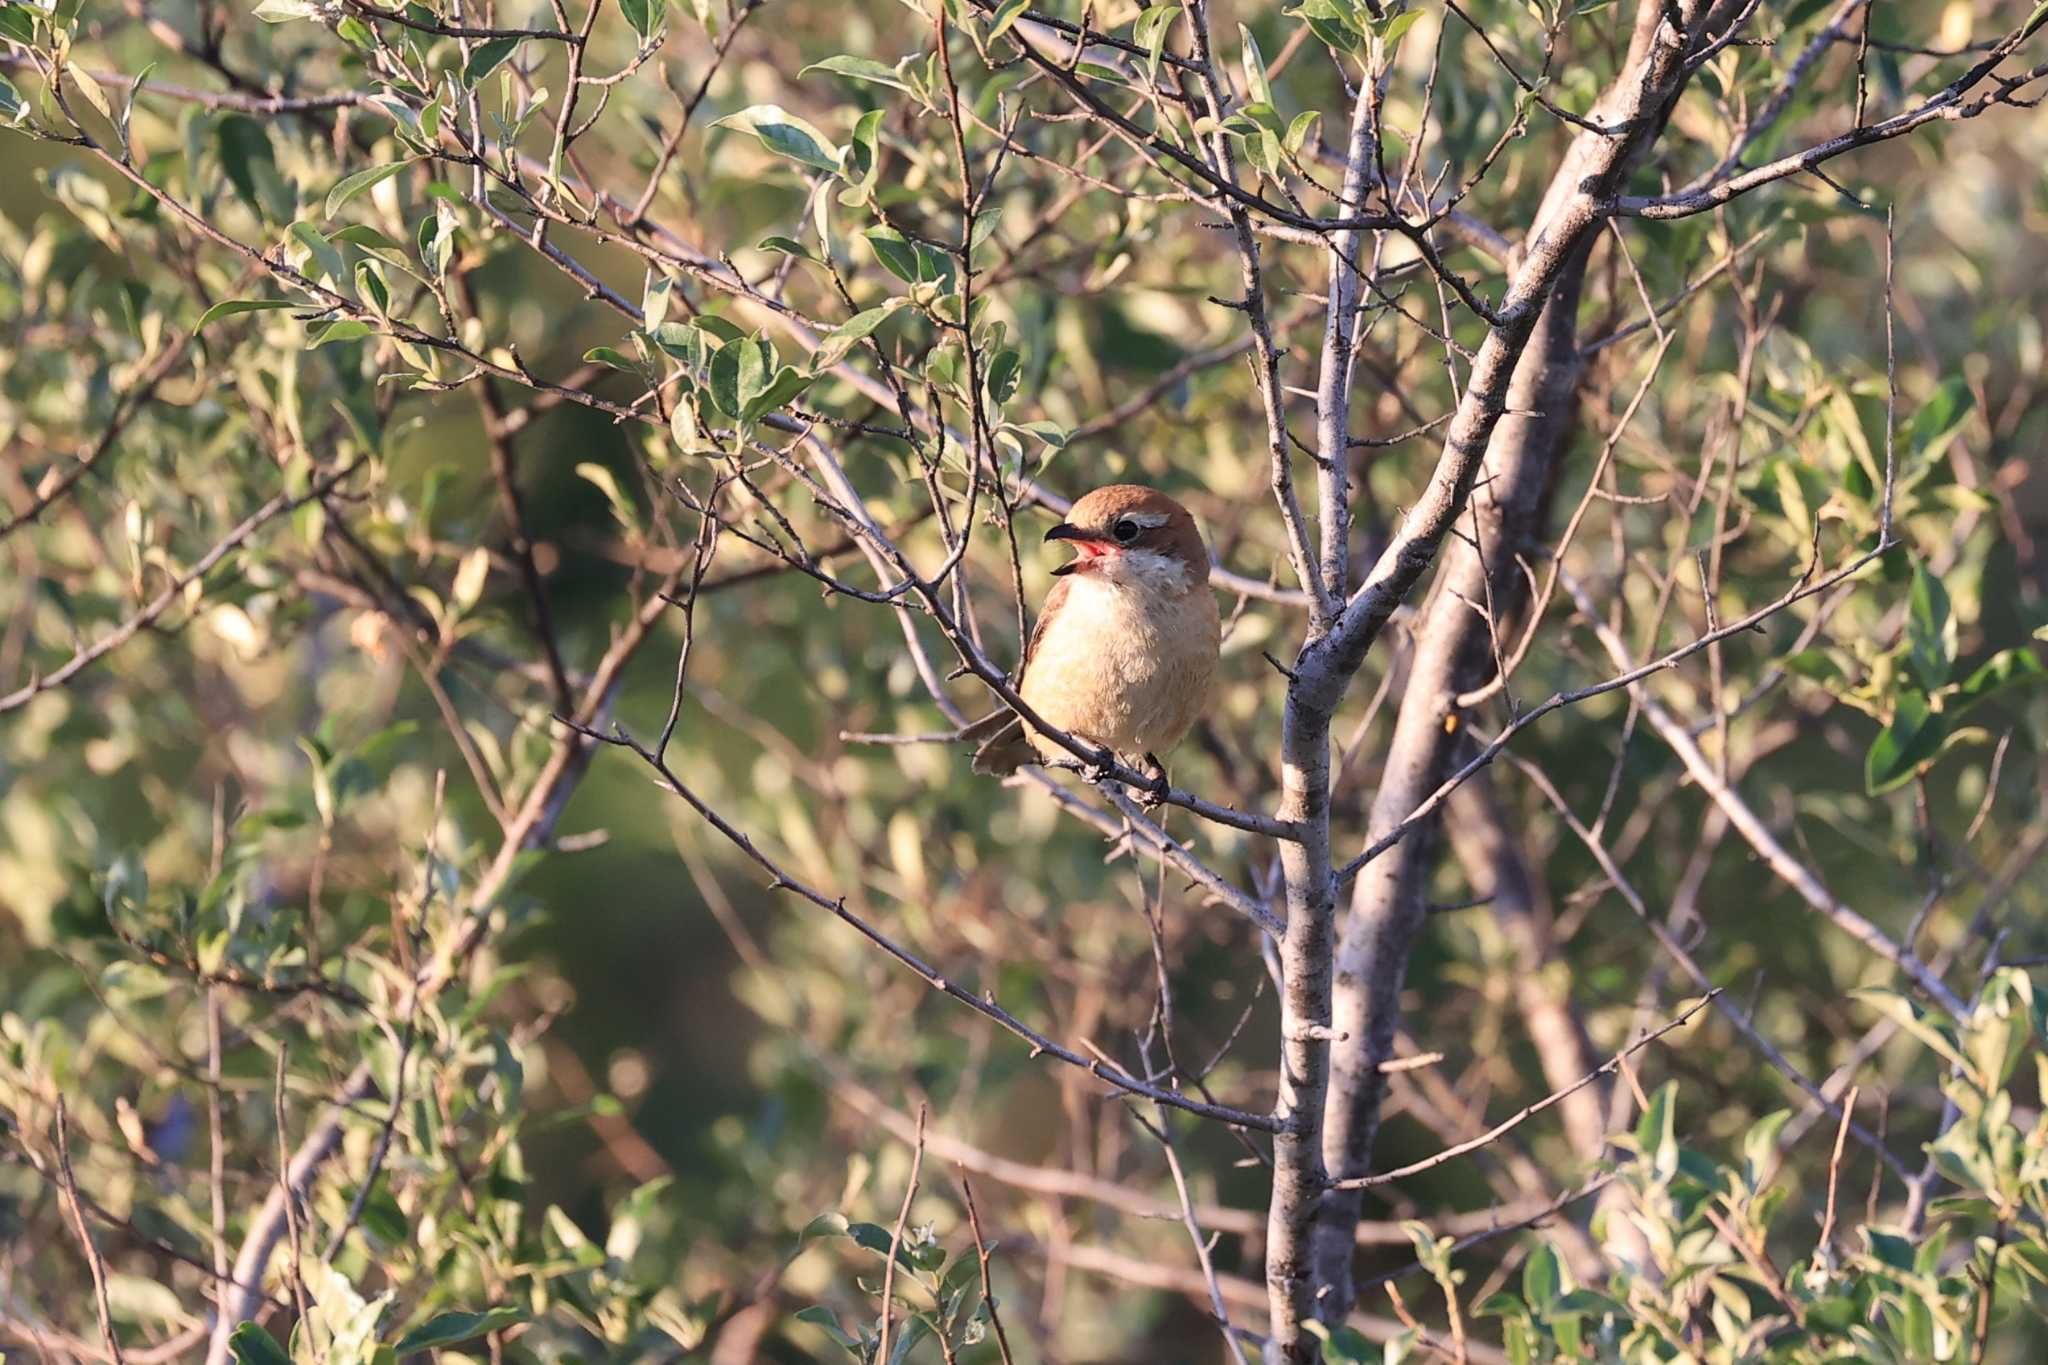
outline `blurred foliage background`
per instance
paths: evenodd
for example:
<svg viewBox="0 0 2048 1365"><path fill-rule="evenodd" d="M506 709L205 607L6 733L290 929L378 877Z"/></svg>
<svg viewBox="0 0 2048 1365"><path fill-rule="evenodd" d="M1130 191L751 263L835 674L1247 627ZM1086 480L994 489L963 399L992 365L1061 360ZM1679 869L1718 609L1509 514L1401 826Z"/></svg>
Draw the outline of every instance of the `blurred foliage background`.
<svg viewBox="0 0 2048 1365"><path fill-rule="evenodd" d="M210 1285L277 1187L280 1155L336 1114L336 1145L262 1283L269 1331L300 1358L364 1359L439 1321L447 1359L820 1360L875 1323L883 1262L855 1225L892 1231L927 1124L902 1276L945 1275L962 1359L995 1360L959 1172L970 1174L1017 1360L1211 1360L1221 1348L1154 1123L1170 1131L1241 1322L1259 1322L1267 1176L1257 1138L1124 1101L939 993L820 908L784 894L628 749L579 740L559 715L653 742L677 698L671 773L799 879L1063 1044L1149 1067L1161 971L1172 981L1176 1062L1233 1107L1271 1101L1277 1015L1254 926L1031 786L971 778L958 748L848 740L944 728L904 637L951 666L938 630L822 586L811 568L878 585L843 547L844 525L791 470L808 431L830 441L874 519L927 568L945 557L930 490L964 504L963 468L904 440L900 396L963 425L958 275L892 269L889 243L959 240L958 168L930 15L899 4L412 5L414 28L354 5L6 4L0 224L0 1070L0 1342L26 1359L99 1358L96 1294L66 1204L55 1135L65 1131L129 1359L201 1357L213 1335ZM1642 661L1875 546L1886 451L1896 449L1899 549L1653 684L1826 886L1974 994L1981 969L2023 1021L2038 1014L2020 973L2047 959L2042 688L2048 114L2005 107L1923 130L1676 222L1623 220L1594 247L1578 319L1585 364L1540 543L1586 503L1568 558ZM977 524L964 582L991 658L1015 661L1015 586L1043 595L1046 511L1015 490L1153 482L1194 507L1225 570L1225 683L1212 722L1171 760L1175 785L1260 810L1274 804L1279 675L1301 632L1267 465L1230 233L1183 185L1084 118L1013 46L1011 5L948 19L970 162L998 169L972 259L982 351L1015 367L986 450L1015 507ZM1794 1066L1842 1094L1910 1172L1941 1129L1947 1061L1853 990L1894 976L1775 881L1617 689L1529 726L1511 750L1603 835L1637 891ZM1385 159L1476 185L1462 211L1513 240L1575 130L1628 48L1626 8L1475 3L1470 24L1431 4L1389 41ZM1530 967L1468 858L1444 855L1405 984L1402 1053L1442 1055L1395 1078L1375 1165L1421 1159L1550 1092L1519 987ZM1737 1163L1764 1115L1793 1105L1766 1183L1791 1202L1759 1248L1793 1271L1834 1188L1856 1227L1901 1227L1911 1185L1853 1142L1830 1177L1833 1132L1721 1018L1703 1014L1594 1089L1633 1188L1669 1120L1687 1151ZM1670 1230L1661 1272L1606 1283L1705 1359L1763 1358L1745 1309L1692 1285L1754 1269L1650 1181L1638 1232L1609 1195L1457 1254L1465 1312L1504 1285L1526 1310L1466 1321L1474 1349L1592 1350L1537 1311ZM1698 995L1521 766L1497 765L1488 786L1535 877L1546 977L1599 1061ZM1394 294L1359 350L1356 555L1368 563L1427 479L1462 361L1486 333L1391 233L1376 257ZM1416 1267L1410 1217L1453 1237L1528 1220L1597 1169L1550 1111L1472 1157L1369 1192L1360 1277ZM1885 113L1925 98L2027 5L1869 5L1866 43L1831 46L1772 134L1786 148L1838 132L1848 90ZM1259 182L1327 206L1349 101L1341 68L1299 10L1218 2L1210 17L1240 89L1249 57L1293 143ZM1834 10L1764 3L1747 41L1702 70L1631 189L1653 196L1703 170ZM1365 665L1339 717L1338 858L1359 849L1411 649L1397 629ZM2003 1262L1990 1360L2039 1352L2041 1172L2012 1167L2014 1205L1984 1216L2035 1251ZM1325 254L1278 235L1266 240L1266 300L1289 385L1313 384ZM1518 709L1618 671L1556 592L1508 688ZM712 352L758 333L807 386L748 419L718 402ZM1271 887L1271 848L1168 807L1163 823L1241 885ZM1365 1335L1399 1340L1409 1311L1444 1341L1451 1317L1426 1272L1360 1298ZM1140 49L1099 53L1090 81L1137 86L1154 11L1093 5L1091 23ZM1969 1234L1890 1293L1977 1303ZM1473 232L1443 241L1449 265L1497 296L1504 262ZM749 129L762 105L826 140L828 171ZM900 297L876 336L811 369L819 334ZM2035 1076L2006 1062L1984 1084L2038 1124ZM421 119L431 91L449 128L496 149L466 164ZM433 28L578 29L588 43L436 35ZM508 852L503 819L543 785L549 809ZM1974 1336L1936 1313L1924 1340L1965 1359ZM65 676L74 653L154 610L118 647ZM588 127L563 151L554 112L572 87ZM340 311L268 276L276 264L350 302ZM1498 695L1470 713L1487 734L1517 713ZM969 716L991 704L971 678L948 689ZM705 506L729 528L703 557ZM1548 72L1537 101L1507 71Z"/></svg>

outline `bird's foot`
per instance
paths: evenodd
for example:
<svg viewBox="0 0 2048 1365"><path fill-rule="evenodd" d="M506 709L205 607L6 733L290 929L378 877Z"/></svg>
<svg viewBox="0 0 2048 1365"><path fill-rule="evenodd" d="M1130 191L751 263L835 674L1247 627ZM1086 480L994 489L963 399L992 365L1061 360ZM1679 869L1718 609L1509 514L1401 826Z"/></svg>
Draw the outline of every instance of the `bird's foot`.
<svg viewBox="0 0 2048 1365"><path fill-rule="evenodd" d="M1153 809L1166 803L1171 789L1163 763L1156 755L1148 751L1143 757L1150 781L1139 792L1140 803L1147 809Z"/></svg>

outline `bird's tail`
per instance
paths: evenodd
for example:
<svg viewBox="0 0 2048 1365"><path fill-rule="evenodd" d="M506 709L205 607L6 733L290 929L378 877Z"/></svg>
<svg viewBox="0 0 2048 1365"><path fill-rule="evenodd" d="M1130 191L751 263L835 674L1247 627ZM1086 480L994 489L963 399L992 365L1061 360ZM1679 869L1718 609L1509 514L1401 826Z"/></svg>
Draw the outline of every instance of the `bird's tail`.
<svg viewBox="0 0 2048 1365"><path fill-rule="evenodd" d="M966 727L961 733L962 739L977 742L971 768L977 773L1007 776L1023 765L1039 761L1039 754L1027 738L1021 718L1006 710L999 710Z"/></svg>

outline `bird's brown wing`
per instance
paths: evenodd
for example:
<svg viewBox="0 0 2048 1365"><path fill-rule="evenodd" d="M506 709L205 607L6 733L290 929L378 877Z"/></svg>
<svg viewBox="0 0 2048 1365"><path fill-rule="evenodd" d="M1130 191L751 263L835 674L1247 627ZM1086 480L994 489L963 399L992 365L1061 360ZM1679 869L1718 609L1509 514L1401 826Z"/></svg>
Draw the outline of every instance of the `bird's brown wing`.
<svg viewBox="0 0 2048 1365"><path fill-rule="evenodd" d="M962 734L963 739L978 741L972 766L975 772L1007 775L1026 764L1038 761L1039 756L1025 733L1022 719L1004 707L970 725ZM1017 674L1017 684L1020 688L1048 622L1059 609L1071 585L1071 581L1062 577L1049 592L1026 645L1023 660Z"/></svg>

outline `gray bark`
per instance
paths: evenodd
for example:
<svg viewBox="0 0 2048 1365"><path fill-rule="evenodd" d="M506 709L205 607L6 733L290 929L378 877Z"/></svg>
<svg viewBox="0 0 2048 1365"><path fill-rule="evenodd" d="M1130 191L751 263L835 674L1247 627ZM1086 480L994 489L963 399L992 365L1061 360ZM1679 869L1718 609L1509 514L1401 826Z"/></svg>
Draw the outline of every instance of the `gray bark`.
<svg viewBox="0 0 2048 1365"><path fill-rule="evenodd" d="M1503 418L1487 451L1484 492L1474 497L1478 546L1461 537L1445 552L1441 581L1417 625L1415 655L1368 824L1367 842L1378 839L1409 816L1449 775L1463 735L1445 722L1456 713L1455 698L1491 676L1493 655L1487 623L1475 606L1505 613L1520 595L1515 554L1536 528L1554 466L1569 436L1572 396L1579 370L1574 323L1584 266L1582 250L1566 272L1516 370L1509 406L1543 416ZM1392 1056L1406 965L1424 916L1428 882L1441 842L1440 821L1426 821L1359 873L1337 961L1331 1026L1350 1039L1334 1059L1325 1112L1322 1161L1335 1179L1367 1174L1386 1082L1379 1065ZM1351 1308L1351 1243L1364 1192L1326 1192L1318 1211L1314 1258L1329 1320L1339 1320Z"/></svg>
<svg viewBox="0 0 2048 1365"><path fill-rule="evenodd" d="M1368 844L1401 823L1448 775L1460 736L1452 725L1456 697L1491 674L1493 655L1487 622L1473 607L1491 602L1498 616L1520 595L1521 576L1513 557L1532 531L1572 425L1572 398L1580 370L1575 323L1585 265L1602 220L1590 210L1603 185L1621 184L1637 157L1653 142L1684 81L1683 55L1705 22L1695 17L1690 36L1672 30L1655 0L1642 5L1624 72L1588 115L1591 123L1627 130L1619 135L1585 129L1574 139L1544 198L1513 269L1507 302L1541 309L1517 337L1497 326L1475 363L1474 380L1447 437L1447 455L1475 436L1483 455L1485 494L1473 498L1477 546L1459 537L1446 553L1437 592L1425 611L1395 733L1369 817ZM1392 1055L1407 962L1425 912L1425 887L1441 842L1439 822L1430 819L1359 873L1328 996L1331 1031L1346 1040L1330 1060L1322 1121L1320 1164L1333 1179L1367 1174L1386 1086L1379 1066ZM1352 1258L1361 1191L1324 1191L1311 1221L1311 1274L1319 1293L1313 1311L1324 1322L1341 1321L1354 1305ZM1465 420L1491 381L1494 419L1472 432ZM1473 460L1466 490L1482 462Z"/></svg>

